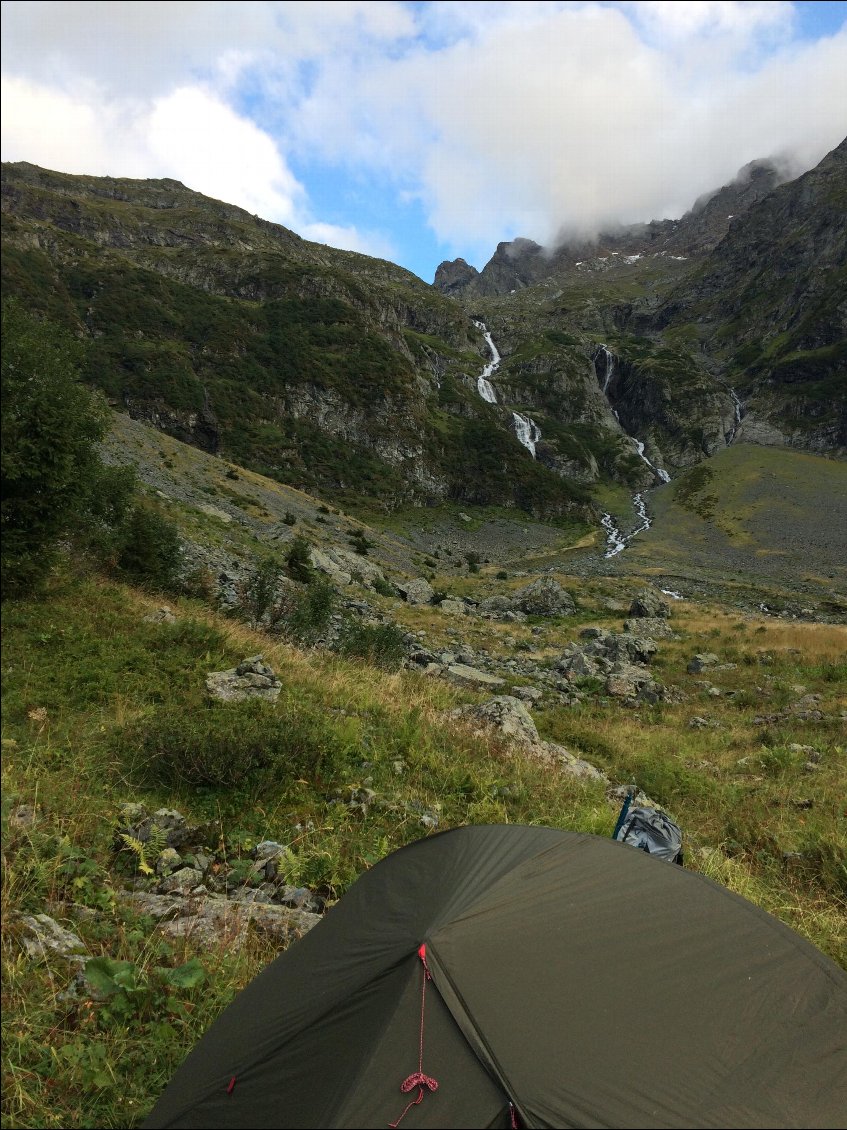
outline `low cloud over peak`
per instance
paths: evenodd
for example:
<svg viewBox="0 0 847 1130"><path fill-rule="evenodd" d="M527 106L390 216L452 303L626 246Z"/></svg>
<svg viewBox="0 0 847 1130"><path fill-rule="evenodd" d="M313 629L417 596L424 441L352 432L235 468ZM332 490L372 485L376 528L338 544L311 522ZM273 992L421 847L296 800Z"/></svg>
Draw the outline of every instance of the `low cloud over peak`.
<svg viewBox="0 0 847 1130"><path fill-rule="evenodd" d="M847 133L847 26L833 27L831 3L829 31L798 36L800 9L795 3L718 0L652 3L509 2L276 4L253 1L245 3L4 4L3 157L73 171L135 176L170 176L315 237L401 259L428 278L432 272L411 261L415 241L429 240L433 264L448 254L483 263L497 243L520 235L551 245L562 230L587 235L618 225L681 216L703 194L731 181L739 169L757 158L776 158L791 176L812 166Z"/></svg>

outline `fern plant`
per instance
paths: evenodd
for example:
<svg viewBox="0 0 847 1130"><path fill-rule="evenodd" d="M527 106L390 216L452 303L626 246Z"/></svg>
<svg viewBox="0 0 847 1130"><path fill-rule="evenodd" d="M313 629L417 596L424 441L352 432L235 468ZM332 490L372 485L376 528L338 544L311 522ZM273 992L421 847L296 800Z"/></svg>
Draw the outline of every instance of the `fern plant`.
<svg viewBox="0 0 847 1130"><path fill-rule="evenodd" d="M155 874L155 865L159 857L167 846L167 831L155 824L151 826L149 835L146 841L127 833L120 833L120 838L126 849L130 851L135 858L137 867L141 874L148 876Z"/></svg>

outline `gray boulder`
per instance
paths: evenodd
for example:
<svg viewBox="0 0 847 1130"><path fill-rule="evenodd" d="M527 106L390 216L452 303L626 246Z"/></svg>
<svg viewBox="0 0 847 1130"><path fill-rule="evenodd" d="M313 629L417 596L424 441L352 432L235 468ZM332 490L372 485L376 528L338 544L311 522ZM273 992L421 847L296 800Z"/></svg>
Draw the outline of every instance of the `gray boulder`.
<svg viewBox="0 0 847 1130"><path fill-rule="evenodd" d="M446 674L449 679L457 684L472 687L498 687L503 685L503 679L464 664L454 663L447 667Z"/></svg>
<svg viewBox="0 0 847 1130"><path fill-rule="evenodd" d="M613 697L628 699L633 699L644 696L644 691L656 689L651 674L643 667L625 663L618 663L608 676L606 682L606 692Z"/></svg>
<svg viewBox="0 0 847 1130"><path fill-rule="evenodd" d="M655 589L645 589L636 595L631 604L629 611L629 616L641 618L657 618L666 619L670 617L671 611L669 603Z"/></svg>
<svg viewBox="0 0 847 1130"><path fill-rule="evenodd" d="M28 956L34 960L41 960L51 956L59 957L76 964L83 965L89 956L84 942L75 934L61 926L46 913L23 917L21 921L26 931L21 938L22 944Z"/></svg>
<svg viewBox="0 0 847 1130"><path fill-rule="evenodd" d="M700 673L704 670L718 666L720 662L719 657L713 653L699 653L694 655L687 665L687 673L696 674Z"/></svg>
<svg viewBox="0 0 847 1130"><path fill-rule="evenodd" d="M572 615L577 611L572 596L552 577L541 577L515 593L511 601L513 610L521 611L528 615L547 616L565 616Z"/></svg>
<svg viewBox="0 0 847 1130"><path fill-rule="evenodd" d="M666 619L659 617L643 617L641 618L629 619L625 621L623 629L624 633L661 639L677 639L676 635L670 627Z"/></svg>
<svg viewBox="0 0 847 1130"><path fill-rule="evenodd" d="M540 745L540 739L535 723L524 704L514 696L503 695L493 698L484 704L462 706L451 713L455 717L463 717L495 729L502 738L519 742L524 745Z"/></svg>
<svg viewBox="0 0 847 1130"><path fill-rule="evenodd" d="M434 594L432 586L423 578L416 578L409 581L396 582L396 587L400 594L406 602L412 605L428 604L432 601Z"/></svg>
<svg viewBox="0 0 847 1130"><path fill-rule="evenodd" d="M169 938L190 939L195 946L227 946L234 949L245 940L248 930L252 927L282 943L288 943L298 939L321 921L321 916L306 909L297 909L272 903L239 901L205 896L189 899L180 899L167 895L157 895L144 892L135 892L127 896L139 912L155 919L159 923L158 930Z"/></svg>
<svg viewBox="0 0 847 1130"><path fill-rule="evenodd" d="M438 606L441 611L447 614L454 615L465 615L467 611L467 606L463 601L455 599L449 598L441 601Z"/></svg>

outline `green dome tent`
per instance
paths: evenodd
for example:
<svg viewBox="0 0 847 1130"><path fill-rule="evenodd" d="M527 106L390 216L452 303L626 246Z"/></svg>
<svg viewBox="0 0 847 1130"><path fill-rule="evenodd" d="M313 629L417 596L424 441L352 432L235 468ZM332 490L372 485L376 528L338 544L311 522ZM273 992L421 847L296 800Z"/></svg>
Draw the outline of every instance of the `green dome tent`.
<svg viewBox="0 0 847 1130"><path fill-rule="evenodd" d="M847 976L837 965L776 919L704 877L611 840L540 827L473 826L436 834L391 854L358 880L318 926L267 967L220 1016L174 1076L144 1126L151 1128L420 1127L843 1127L847 1121Z"/></svg>

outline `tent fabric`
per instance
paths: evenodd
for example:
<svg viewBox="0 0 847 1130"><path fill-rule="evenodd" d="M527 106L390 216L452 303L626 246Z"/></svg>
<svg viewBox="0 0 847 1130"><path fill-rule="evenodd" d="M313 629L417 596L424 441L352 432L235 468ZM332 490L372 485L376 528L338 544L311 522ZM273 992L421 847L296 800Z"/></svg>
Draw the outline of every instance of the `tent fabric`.
<svg viewBox="0 0 847 1130"><path fill-rule="evenodd" d="M267 967L220 1016L174 1076L144 1126L148 1127L385 1127L397 1120L412 1097L399 1086L419 1065L423 967L417 950L424 941L431 978L427 985L421 1069L439 1083L403 1116L401 1128L511 1126L510 1101L520 1127L843 1127L847 1117L847 974L780 921L704 877L612 840L540 827L473 826L434 835L392 853L358 880L318 926Z"/></svg>

